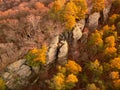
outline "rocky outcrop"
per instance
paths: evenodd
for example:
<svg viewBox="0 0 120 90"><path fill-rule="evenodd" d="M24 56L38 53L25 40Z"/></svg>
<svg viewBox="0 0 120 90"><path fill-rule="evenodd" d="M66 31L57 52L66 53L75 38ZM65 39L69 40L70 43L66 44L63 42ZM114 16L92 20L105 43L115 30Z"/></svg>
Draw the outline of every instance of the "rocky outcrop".
<svg viewBox="0 0 120 90"><path fill-rule="evenodd" d="M47 55L47 64L53 63L54 61L57 57L56 58L57 53L59 40L59 36L55 36L57 37L54 37L49 47L49 49Z"/></svg>
<svg viewBox="0 0 120 90"><path fill-rule="evenodd" d="M82 36L82 32L79 27L75 27L73 30L73 38L75 41L79 40Z"/></svg>
<svg viewBox="0 0 120 90"><path fill-rule="evenodd" d="M68 53L68 45L67 41L61 41L60 44L61 44L58 54L58 59L57 59L59 64L65 64L66 63L68 58L67 59Z"/></svg>
<svg viewBox="0 0 120 90"><path fill-rule="evenodd" d="M100 15L100 13L98 12L94 12L96 13L91 14L88 19L88 28L91 30L95 30L98 26Z"/></svg>
<svg viewBox="0 0 120 90"><path fill-rule="evenodd" d="M88 59L89 59L87 52L82 51L82 47L83 48L82 46L80 51L79 48L76 48L78 40L81 42L79 43L85 45L87 42L88 34L89 32L84 28L86 23L84 18L83 20L78 21L75 26L73 30L71 31L66 31L63 33L54 37L53 38L50 43L47 54L47 60L46 67L49 66L56 61L59 63L57 64L61 64L61 65L66 63L68 59L68 54L69 54L68 50L70 50L71 46L70 48L71 43L73 46L71 51L73 51L72 56L79 58L80 55L81 60L84 61ZM20 56L20 54L16 53L18 49L14 45L13 43L7 43L5 44L0 44L0 66L1 66L6 63L7 63L6 65L7 67L4 70L0 76L5 80L6 86L10 89L14 90L14 89L18 90L17 87L19 88L20 87L26 85L31 82L28 81L32 74L34 74L38 75L40 70L40 67L31 67L26 64L26 60L24 59L18 60L18 56ZM98 26L100 15L101 14L97 12L92 14L91 14L88 19L88 29L95 30ZM110 7L107 8L103 10L104 21L107 20L108 14L110 10ZM36 43L26 40L28 41L24 44L27 48L30 44L31 46L31 47L36 45ZM25 50L26 49L22 48L21 53L22 54ZM11 65L7 66L7 65L9 64ZM90 53L93 54L93 53L94 52ZM76 58L74 59L77 60ZM17 60L19 61L14 61ZM11 57L11 61L10 60ZM14 63L12 63L13 61ZM41 76L43 76L42 74Z"/></svg>
<svg viewBox="0 0 120 90"><path fill-rule="evenodd" d="M79 40L82 36L82 32L84 28L85 24L85 19L81 19L83 20L78 21L75 26L72 32L73 34L73 38L75 41Z"/></svg>
<svg viewBox="0 0 120 90"><path fill-rule="evenodd" d="M20 69L21 66L25 63L25 59L21 60L20 60L13 63L7 67L8 71L13 72L14 72Z"/></svg>
<svg viewBox="0 0 120 90"><path fill-rule="evenodd" d="M108 18L109 13L112 5L111 4L109 5L105 8L103 10L103 19L105 23Z"/></svg>
<svg viewBox="0 0 120 90"><path fill-rule="evenodd" d="M20 87L28 84L28 79L30 76L32 72L31 68L25 64L26 60L24 59L20 59L22 60L19 60L11 64L7 67L6 68L4 72L3 72L1 76L4 80L6 85L9 89L15 90L14 89L16 90Z"/></svg>

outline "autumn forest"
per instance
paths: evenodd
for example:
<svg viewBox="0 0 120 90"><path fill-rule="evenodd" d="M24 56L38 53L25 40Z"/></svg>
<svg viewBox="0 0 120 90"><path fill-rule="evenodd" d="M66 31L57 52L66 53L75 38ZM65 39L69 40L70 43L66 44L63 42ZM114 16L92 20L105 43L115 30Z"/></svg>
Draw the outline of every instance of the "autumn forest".
<svg viewBox="0 0 120 90"><path fill-rule="evenodd" d="M120 90L120 0L0 0L0 90Z"/></svg>

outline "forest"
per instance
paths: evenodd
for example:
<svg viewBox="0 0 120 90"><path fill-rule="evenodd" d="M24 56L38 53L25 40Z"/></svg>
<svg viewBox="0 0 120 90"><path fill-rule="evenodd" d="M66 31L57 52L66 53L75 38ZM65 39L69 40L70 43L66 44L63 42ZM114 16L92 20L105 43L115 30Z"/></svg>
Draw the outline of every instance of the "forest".
<svg viewBox="0 0 120 90"><path fill-rule="evenodd" d="M120 90L120 0L0 0L0 90Z"/></svg>

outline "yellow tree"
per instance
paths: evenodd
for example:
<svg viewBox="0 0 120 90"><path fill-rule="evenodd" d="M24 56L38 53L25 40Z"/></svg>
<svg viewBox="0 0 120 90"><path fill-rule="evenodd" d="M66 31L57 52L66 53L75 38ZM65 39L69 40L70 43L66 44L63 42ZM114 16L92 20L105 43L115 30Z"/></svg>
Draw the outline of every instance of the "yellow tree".
<svg viewBox="0 0 120 90"><path fill-rule="evenodd" d="M117 44L115 42L115 37L114 36L110 36L105 38L106 46L109 47L113 47Z"/></svg>
<svg viewBox="0 0 120 90"><path fill-rule="evenodd" d="M93 62L90 62L90 64L89 69L96 75L101 75L103 72L103 67L97 59Z"/></svg>
<svg viewBox="0 0 120 90"><path fill-rule="evenodd" d="M80 19L78 20L85 18L85 14L87 13L87 5L86 0L68 0L70 1L64 0L56 0L53 5L52 11L53 11L52 17L55 19L62 21L66 22L65 23L66 29L72 30L71 29L75 26L76 20L76 19Z"/></svg>
<svg viewBox="0 0 120 90"><path fill-rule="evenodd" d="M93 0L93 5L92 12L98 12L104 9L105 5L105 0Z"/></svg>
<svg viewBox="0 0 120 90"><path fill-rule="evenodd" d="M77 19L80 19L85 18L85 14L88 12L87 4L86 0L70 0L74 2L78 9L77 15Z"/></svg>
<svg viewBox="0 0 120 90"><path fill-rule="evenodd" d="M119 70L120 70L120 57L112 59L110 63L111 67L111 68L115 68Z"/></svg>
<svg viewBox="0 0 120 90"><path fill-rule="evenodd" d="M108 36L110 37L106 37L105 40L106 43L105 46L106 47L104 51L105 55L110 56L108 57L112 57L116 55L117 49L115 47L116 43L115 42L115 37L113 36Z"/></svg>
<svg viewBox="0 0 120 90"><path fill-rule="evenodd" d="M93 32L90 38L89 44L91 45L95 45L99 48L97 49L101 49L103 47L103 43L102 36L101 31L100 33L97 29L94 34Z"/></svg>
<svg viewBox="0 0 120 90"><path fill-rule="evenodd" d="M114 47L107 47L106 49L105 47L104 54L109 57L113 57L116 56L117 49Z"/></svg>
<svg viewBox="0 0 120 90"><path fill-rule="evenodd" d="M36 66L43 65L46 63L46 59L47 47L46 46L42 46L42 48L40 49L35 48L29 52L26 56L27 61L28 65L32 66Z"/></svg>
<svg viewBox="0 0 120 90"><path fill-rule="evenodd" d="M66 16L66 20L65 25L68 30L70 30L75 26L76 22L75 17L71 15L70 14L67 18Z"/></svg>
<svg viewBox="0 0 120 90"><path fill-rule="evenodd" d="M65 89L65 77L62 73L58 73L58 74L54 76L49 84L50 86L50 88L57 90L63 90L64 87Z"/></svg>
<svg viewBox="0 0 120 90"><path fill-rule="evenodd" d="M62 14L64 13L62 13L64 6L66 2L66 0L55 0L53 3L52 7L50 11L50 17L55 20L62 21L63 21Z"/></svg>
<svg viewBox="0 0 120 90"><path fill-rule="evenodd" d="M75 86L78 81L78 80L77 76L79 72L81 72L82 69L81 66L74 61L72 60L68 60L68 63L64 65L66 66L58 66L58 73L49 81L48 79L48 84L50 85L50 89L51 88L54 90L71 90L74 86L75 88Z"/></svg>
<svg viewBox="0 0 120 90"><path fill-rule="evenodd" d="M77 74L82 71L82 70L81 66L74 61L70 60L69 60L67 64L65 66L68 72L75 74Z"/></svg>
<svg viewBox="0 0 120 90"><path fill-rule="evenodd" d="M76 20L78 9L75 4L71 1L70 2L69 1L65 7L63 16L65 23L66 28L71 30L75 25L76 21L75 18Z"/></svg>

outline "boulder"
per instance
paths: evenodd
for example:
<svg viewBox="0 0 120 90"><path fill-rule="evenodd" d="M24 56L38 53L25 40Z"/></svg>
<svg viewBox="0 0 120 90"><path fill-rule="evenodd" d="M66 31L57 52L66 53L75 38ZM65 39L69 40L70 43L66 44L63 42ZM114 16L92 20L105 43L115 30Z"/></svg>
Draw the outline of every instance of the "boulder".
<svg viewBox="0 0 120 90"><path fill-rule="evenodd" d="M95 30L98 26L100 15L100 13L98 12L94 12L96 13L91 14L88 19L88 28L91 30Z"/></svg>
<svg viewBox="0 0 120 90"><path fill-rule="evenodd" d="M58 57L58 63L61 64L65 64L67 62L68 50L68 45L67 41L61 41L60 44L61 42L61 46L59 50Z"/></svg>
<svg viewBox="0 0 120 90"><path fill-rule="evenodd" d="M45 64L48 64L53 63L56 58L57 50L58 50L59 36L57 36L52 39L54 40L52 40L50 45L49 48L47 55L47 63Z"/></svg>

